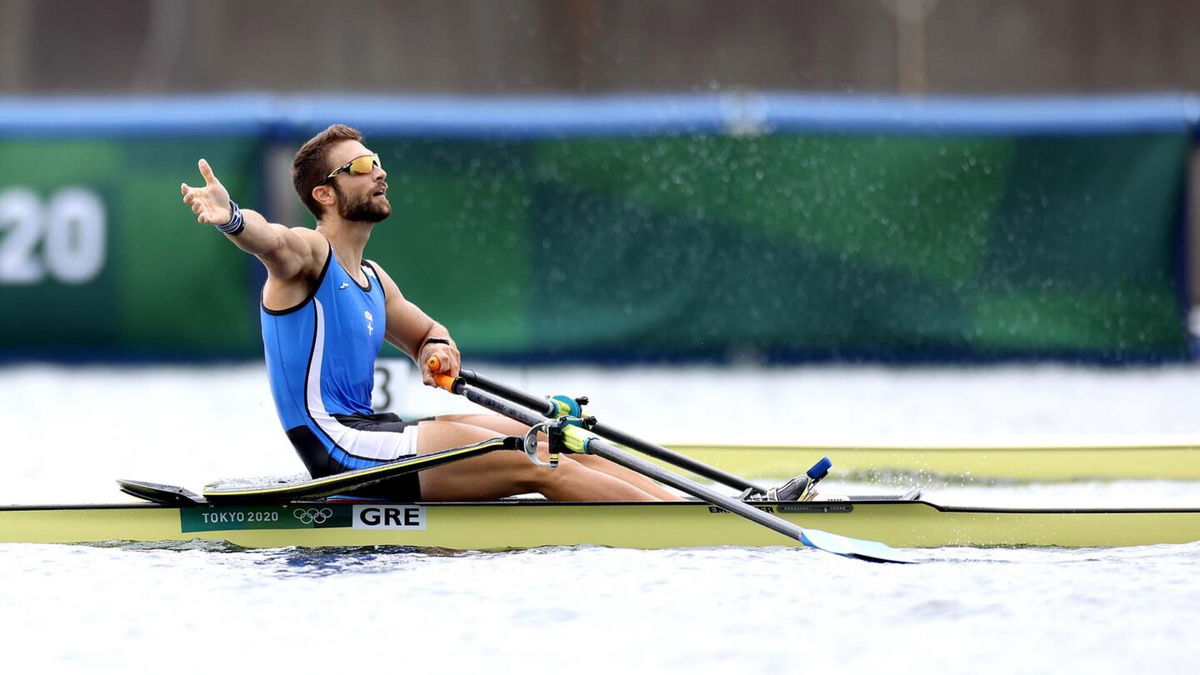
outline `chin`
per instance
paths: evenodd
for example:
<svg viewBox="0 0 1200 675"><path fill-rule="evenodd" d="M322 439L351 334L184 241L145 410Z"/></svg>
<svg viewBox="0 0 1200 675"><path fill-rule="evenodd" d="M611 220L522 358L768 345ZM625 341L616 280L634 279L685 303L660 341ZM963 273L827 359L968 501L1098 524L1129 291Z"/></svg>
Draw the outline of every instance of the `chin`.
<svg viewBox="0 0 1200 675"><path fill-rule="evenodd" d="M345 220L375 223L379 222L390 216L391 212L390 204L384 195L339 207L339 213Z"/></svg>

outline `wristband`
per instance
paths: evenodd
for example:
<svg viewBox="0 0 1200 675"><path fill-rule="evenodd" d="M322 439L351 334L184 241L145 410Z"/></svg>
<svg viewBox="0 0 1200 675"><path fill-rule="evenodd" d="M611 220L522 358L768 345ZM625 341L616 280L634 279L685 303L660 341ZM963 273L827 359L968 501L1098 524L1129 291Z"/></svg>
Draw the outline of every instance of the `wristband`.
<svg viewBox="0 0 1200 675"><path fill-rule="evenodd" d="M231 217L229 222L224 225L217 225L216 228L223 233L232 236L236 236L240 234L245 226L244 217L239 206L232 200L230 200Z"/></svg>
<svg viewBox="0 0 1200 675"><path fill-rule="evenodd" d="M421 348L423 349L431 343L438 344L452 345L450 340L446 338L430 337L423 343Z"/></svg>

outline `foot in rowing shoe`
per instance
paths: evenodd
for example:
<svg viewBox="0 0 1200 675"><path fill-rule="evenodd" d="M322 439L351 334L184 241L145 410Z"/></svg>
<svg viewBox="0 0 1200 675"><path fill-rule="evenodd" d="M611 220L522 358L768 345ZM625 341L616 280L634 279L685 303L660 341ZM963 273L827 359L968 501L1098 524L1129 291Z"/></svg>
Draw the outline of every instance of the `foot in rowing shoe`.
<svg viewBox="0 0 1200 675"><path fill-rule="evenodd" d="M819 495L813 487L815 482L805 475L792 478L780 486L770 488L765 492L749 490L745 491L740 497L743 501L765 501L778 502L811 501Z"/></svg>
<svg viewBox="0 0 1200 675"><path fill-rule="evenodd" d="M799 501L812 501L818 496L814 486L828 474L833 462L828 457L824 457L803 475L794 477L780 486L771 488L764 492L756 489L748 489L740 495L740 499L747 501L778 501L782 502Z"/></svg>

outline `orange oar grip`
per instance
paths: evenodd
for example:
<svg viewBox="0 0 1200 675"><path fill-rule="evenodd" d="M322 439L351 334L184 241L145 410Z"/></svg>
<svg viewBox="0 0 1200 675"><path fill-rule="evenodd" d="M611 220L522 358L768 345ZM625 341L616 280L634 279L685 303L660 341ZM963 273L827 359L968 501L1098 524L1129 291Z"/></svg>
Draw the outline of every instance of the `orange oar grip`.
<svg viewBox="0 0 1200 675"><path fill-rule="evenodd" d="M433 378L437 386L448 391L452 391L455 378L440 373L441 366L440 359L436 356L431 356L427 362L429 369L433 374Z"/></svg>

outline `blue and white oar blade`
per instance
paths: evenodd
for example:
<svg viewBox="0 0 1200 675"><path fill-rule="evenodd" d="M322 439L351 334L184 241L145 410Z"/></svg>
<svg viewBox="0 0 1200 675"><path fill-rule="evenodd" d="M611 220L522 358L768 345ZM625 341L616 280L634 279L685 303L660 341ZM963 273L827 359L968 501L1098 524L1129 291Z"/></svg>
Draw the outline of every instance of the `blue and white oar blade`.
<svg viewBox="0 0 1200 675"><path fill-rule="evenodd" d="M896 550L881 542L856 539L823 531L805 528L801 540L804 545L834 554L861 559L873 562L913 563L917 561L902 552Z"/></svg>

